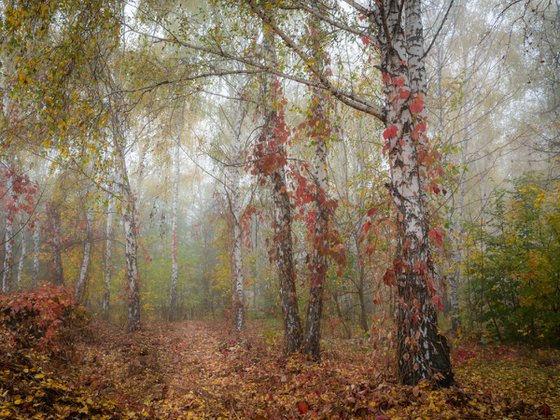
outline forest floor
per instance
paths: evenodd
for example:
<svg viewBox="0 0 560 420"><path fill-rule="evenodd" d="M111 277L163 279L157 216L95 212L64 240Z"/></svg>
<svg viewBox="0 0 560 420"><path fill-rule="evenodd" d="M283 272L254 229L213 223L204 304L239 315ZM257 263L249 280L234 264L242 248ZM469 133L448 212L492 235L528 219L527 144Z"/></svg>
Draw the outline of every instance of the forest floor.
<svg viewBox="0 0 560 420"><path fill-rule="evenodd" d="M414 388L395 384L389 359L365 340L326 339L321 363L313 363L300 357L285 357L280 353L281 336L265 328L262 323L251 323L246 334L240 338L222 323L206 321L149 324L139 332L128 334L116 326L97 320L73 343L73 351L53 357L31 349L12 351L0 347L0 418L238 418L370 418L378 420L392 418L534 418L560 416L560 351L506 346L460 346L452 351L457 386L447 389L431 389L426 383Z"/></svg>

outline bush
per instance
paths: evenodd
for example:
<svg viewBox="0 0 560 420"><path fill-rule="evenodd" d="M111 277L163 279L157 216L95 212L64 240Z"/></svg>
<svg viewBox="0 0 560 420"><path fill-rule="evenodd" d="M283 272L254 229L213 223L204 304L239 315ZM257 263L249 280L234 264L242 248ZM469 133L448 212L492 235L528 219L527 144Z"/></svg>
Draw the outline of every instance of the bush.
<svg viewBox="0 0 560 420"><path fill-rule="evenodd" d="M500 341L522 341L560 346L560 183L545 183L537 178L525 177L516 181L512 190L495 193L490 207L483 215L484 224L470 226L468 233L468 257L464 262L467 285L467 307L464 313L468 324L476 324Z"/></svg>
<svg viewBox="0 0 560 420"><path fill-rule="evenodd" d="M29 291L18 292L0 296L0 326L7 339L3 340L16 349L29 348L33 347L43 351L54 353L68 350L76 333L85 326L87 319L84 309L76 304L72 292L64 287L45 284L39 288Z"/></svg>

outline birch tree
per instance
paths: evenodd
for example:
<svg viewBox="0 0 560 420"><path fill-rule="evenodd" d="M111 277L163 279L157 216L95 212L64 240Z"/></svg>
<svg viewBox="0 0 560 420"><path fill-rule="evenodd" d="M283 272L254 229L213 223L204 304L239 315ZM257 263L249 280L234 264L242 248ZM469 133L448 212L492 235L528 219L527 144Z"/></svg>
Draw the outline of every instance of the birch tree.
<svg viewBox="0 0 560 420"><path fill-rule="evenodd" d="M295 282L296 278L293 256L292 229L292 218L290 198L288 194L286 180L286 142L288 134L288 130L285 120L284 108L279 79L270 75L263 79L261 109L263 121L262 129L257 144L255 154L257 161L258 173L265 175L270 183L272 191L274 230L274 250L278 273L280 297L283 315L285 336L285 349L288 354L294 353L300 349L303 339L303 332L298 307ZM265 40L264 45L265 53L270 59L275 60L274 42L270 29L264 26Z"/></svg>
<svg viewBox="0 0 560 420"><path fill-rule="evenodd" d="M17 197L14 192L13 186L14 176L13 170L10 166L6 172L6 182L5 197L9 204L6 209L4 233L3 243L4 247L4 256L2 274L2 292L6 293L12 289L14 256L14 220L15 212L11 209L15 208Z"/></svg>
<svg viewBox="0 0 560 420"><path fill-rule="evenodd" d="M107 318L109 317L110 305L110 297L112 274L113 270L112 257L113 224L115 208L115 199L111 190L110 189L107 199L105 227L105 243L103 263L103 270L104 288L102 302L103 317Z"/></svg>
<svg viewBox="0 0 560 420"><path fill-rule="evenodd" d="M76 302L83 302L87 279L88 273L88 269L90 264L92 243L93 239L92 226L92 216L90 211L87 208L84 212L85 216L85 224L86 234L84 243L82 261L78 278L75 287L75 296Z"/></svg>
<svg viewBox="0 0 560 420"><path fill-rule="evenodd" d="M179 195L180 167L180 147L183 128L181 123L178 135L177 136L173 159L174 163L173 174L172 199L171 218L171 253L172 261L171 282L169 308L169 320L177 320L177 286L179 274L178 257L178 216L177 212Z"/></svg>
<svg viewBox="0 0 560 420"><path fill-rule="evenodd" d="M330 246L328 236L331 207L328 197L327 172L327 144L330 134L330 119L328 113L327 93L319 88L313 88L311 101L308 112L309 135L311 143L315 145L314 166L314 172L313 177L315 186L314 199L316 212L313 236L313 244L310 268L311 273L309 297L305 325L303 352L317 360L320 356L321 321L323 306L323 295L328 267L327 258ZM325 46L323 45L325 34L321 29L322 22L315 17L311 17L309 26L312 56L321 72L325 72L328 68Z"/></svg>
<svg viewBox="0 0 560 420"><path fill-rule="evenodd" d="M26 227L26 221L20 224L20 254L18 262L16 281L16 289L21 291L22 287L22 282L25 263L27 256L27 243L25 235Z"/></svg>
<svg viewBox="0 0 560 420"><path fill-rule="evenodd" d="M40 261L41 239L41 222L37 218L33 224L32 238L33 246L33 254L32 277L32 287L37 287L39 280Z"/></svg>

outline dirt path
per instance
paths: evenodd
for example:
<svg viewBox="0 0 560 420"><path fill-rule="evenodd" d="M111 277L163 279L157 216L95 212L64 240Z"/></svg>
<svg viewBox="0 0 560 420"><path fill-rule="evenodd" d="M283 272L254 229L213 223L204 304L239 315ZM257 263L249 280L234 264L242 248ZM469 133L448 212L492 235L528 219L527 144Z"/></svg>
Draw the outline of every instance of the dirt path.
<svg viewBox="0 0 560 420"><path fill-rule="evenodd" d="M221 323L204 321L190 321L178 323L149 325L139 333L125 334L119 327L97 324L90 338L76 344L76 358L67 367L53 366L59 376L86 390L94 401L98 398L113 401L130 418L254 418L374 418L378 419L416 417L443 418L536 418L543 404L549 404L556 412L559 401L548 395L560 375L556 358L551 374L526 355L513 353L504 366L517 366L502 370L500 356L492 355L487 359L481 353L456 370L461 388L431 390L425 385L413 388L395 385L386 358L365 343L334 340L324 342L323 360L317 364L298 357L286 358L280 352L281 345L275 337L263 339L261 325L250 325L245 336L239 337ZM523 393L518 393L516 372L523 372L527 385ZM497 377L504 378L507 372L513 372L509 381L486 383L488 378Z"/></svg>

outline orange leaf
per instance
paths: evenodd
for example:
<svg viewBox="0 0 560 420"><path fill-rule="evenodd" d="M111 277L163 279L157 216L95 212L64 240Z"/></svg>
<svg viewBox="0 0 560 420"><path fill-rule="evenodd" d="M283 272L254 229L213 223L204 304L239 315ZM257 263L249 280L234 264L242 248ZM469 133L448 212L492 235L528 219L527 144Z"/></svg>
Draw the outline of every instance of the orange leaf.
<svg viewBox="0 0 560 420"><path fill-rule="evenodd" d="M303 401L299 401L297 404L297 407L300 414L305 414L308 412L309 408L307 402Z"/></svg>

